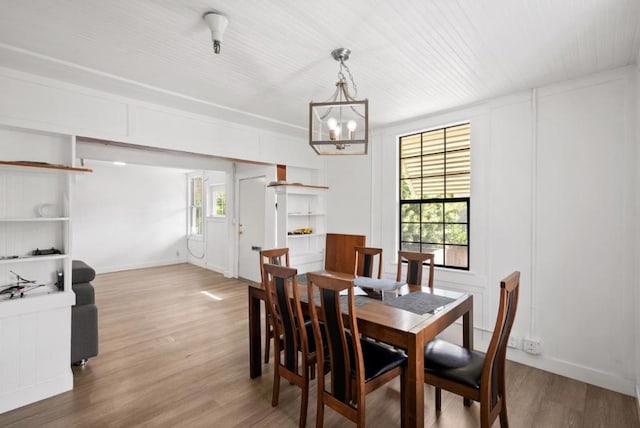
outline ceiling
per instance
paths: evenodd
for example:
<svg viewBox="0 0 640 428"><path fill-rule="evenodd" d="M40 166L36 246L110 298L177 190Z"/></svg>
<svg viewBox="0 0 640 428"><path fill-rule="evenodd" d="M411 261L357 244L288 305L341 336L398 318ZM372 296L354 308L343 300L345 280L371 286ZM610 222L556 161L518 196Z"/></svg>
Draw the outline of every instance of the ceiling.
<svg viewBox="0 0 640 428"><path fill-rule="evenodd" d="M230 1L208 0L0 0L0 66L19 70L218 117L299 133L307 127L309 101L325 101L333 92L339 66L329 55L334 48L347 47L353 51L348 64L357 84L359 98L369 98L372 128L526 89L636 63L640 44L640 0L393 0L328 0ZM216 9L230 16L220 55L213 54L209 31L202 19L203 12Z"/></svg>

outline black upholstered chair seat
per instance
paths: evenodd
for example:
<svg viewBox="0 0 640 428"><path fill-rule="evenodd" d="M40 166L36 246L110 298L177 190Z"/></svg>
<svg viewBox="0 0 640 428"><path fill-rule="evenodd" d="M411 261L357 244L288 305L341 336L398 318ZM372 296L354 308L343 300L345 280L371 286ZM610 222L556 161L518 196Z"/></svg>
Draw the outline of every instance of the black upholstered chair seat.
<svg viewBox="0 0 640 428"><path fill-rule="evenodd" d="M425 372L429 373L464 384L479 390L480 386L482 370L485 358L484 354L476 351L470 351L465 348L441 339L434 339L425 346L425 360L424 362Z"/></svg>
<svg viewBox="0 0 640 428"><path fill-rule="evenodd" d="M395 368L406 364L407 358L403 353L395 351L371 341L367 339L360 339L365 371L364 376L365 383ZM355 375L355 363L352 357L351 365L353 374ZM351 336L350 334L346 336L351 348Z"/></svg>

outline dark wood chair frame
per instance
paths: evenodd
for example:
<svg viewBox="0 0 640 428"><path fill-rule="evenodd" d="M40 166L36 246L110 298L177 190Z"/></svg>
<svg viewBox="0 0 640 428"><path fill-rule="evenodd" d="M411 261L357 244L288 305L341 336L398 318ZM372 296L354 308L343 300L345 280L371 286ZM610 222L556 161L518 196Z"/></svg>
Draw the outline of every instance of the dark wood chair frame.
<svg viewBox="0 0 640 428"><path fill-rule="evenodd" d="M407 267L406 280L407 284L411 285L422 286L423 267L423 263L428 260L429 264L429 275L428 284L429 288L433 289L434 271L434 261L435 257L434 253L425 253L405 251L398 251L398 257L396 281L401 281L403 260L407 260Z"/></svg>
<svg viewBox="0 0 640 428"><path fill-rule="evenodd" d="M316 351L311 351L300 300L296 269L270 264L264 264L263 269L265 280L266 299L272 315L272 322L275 337L281 340L274 340L274 374L272 398L272 406L277 406L279 399L280 378L282 377L301 388L302 392L299 422L300 427L306 427L309 387L309 381L315 377Z"/></svg>
<svg viewBox="0 0 640 428"><path fill-rule="evenodd" d="M436 411L441 410L441 388L465 397L465 405L470 405L472 400L480 402L480 416L482 428L490 428L495 420L499 415L501 428L508 428L507 409L505 387L505 359L508 339L516 313L519 291L520 272L515 271L500 282L500 300L498 313L494 330L485 358L482 370L480 389L476 389L466 385L425 372L425 382L436 387Z"/></svg>
<svg viewBox="0 0 640 428"><path fill-rule="evenodd" d="M381 279L382 267L382 248L365 247L361 246L355 246L355 264L354 275L374 278L373 274L373 270L375 262L375 256L379 256L378 260L377 279Z"/></svg>
<svg viewBox="0 0 640 428"><path fill-rule="evenodd" d="M277 249L264 250L260 251L259 256L260 266L261 282L262 288L265 288L265 277L263 267L264 263L290 267L289 250L288 248L275 248ZM264 364L268 363L270 354L270 344L273 337L273 329L271 325L271 317L268 305L265 312L265 343Z"/></svg>
<svg viewBox="0 0 640 428"><path fill-rule="evenodd" d="M365 395L377 389L397 376L401 376L401 409L403 409L405 400L404 379L406 375L404 366L392 369L365 383L365 369L359 333L354 302L353 281L340 278L334 278L308 273L307 277L309 302L314 301L315 289L319 290L320 298L320 306L316 309L317 303L309 306L316 344L319 350L327 342L329 371L331 376L331 391L325 390L325 377L320 371L317 380L317 408L316 427L323 427L324 406L327 405L361 427L365 427ZM343 317L339 292L348 289L348 314ZM317 355L317 367L325 367L325 356L320 351ZM355 367L351 367L349 352L354 352ZM347 328L352 339L347 339ZM405 412L401 412L403 424ZM345 327L345 317L348 323ZM320 331L324 327L324 334Z"/></svg>

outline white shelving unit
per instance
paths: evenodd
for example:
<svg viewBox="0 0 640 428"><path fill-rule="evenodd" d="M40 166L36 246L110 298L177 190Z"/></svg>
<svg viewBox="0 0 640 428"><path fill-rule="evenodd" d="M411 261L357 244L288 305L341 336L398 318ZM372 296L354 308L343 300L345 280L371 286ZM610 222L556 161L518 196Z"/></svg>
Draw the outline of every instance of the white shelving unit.
<svg viewBox="0 0 640 428"><path fill-rule="evenodd" d="M278 211L277 241L278 247L289 247L292 266L297 268L299 273L322 269L324 265L324 258L326 235L326 195L327 187L301 184L280 184L275 186ZM305 229L305 233L293 233Z"/></svg>
<svg viewBox="0 0 640 428"><path fill-rule="evenodd" d="M0 413L73 388L73 377L70 368L71 307L76 301L71 286L71 187L74 176L91 170L75 167L75 136L51 134L12 128L0 127L0 290L16 282L16 274L41 286L25 292L23 298L18 293L11 298L10 294L0 295L0 331L2 338L0 357L4 370L0 370ZM34 250L50 250L54 248L62 254L34 255ZM58 271L64 275L63 288L57 289Z"/></svg>

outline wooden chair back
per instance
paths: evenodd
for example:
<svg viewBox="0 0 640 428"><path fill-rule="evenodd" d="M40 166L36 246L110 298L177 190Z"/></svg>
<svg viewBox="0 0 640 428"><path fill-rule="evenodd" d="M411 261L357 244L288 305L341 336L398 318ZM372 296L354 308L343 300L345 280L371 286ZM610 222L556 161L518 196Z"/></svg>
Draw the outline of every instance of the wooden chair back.
<svg viewBox="0 0 640 428"><path fill-rule="evenodd" d="M358 276L381 279L382 259L382 248L365 247L361 246L355 246L355 267L354 274ZM376 261L376 255L377 257L377 276L374 277L374 269Z"/></svg>
<svg viewBox="0 0 640 428"><path fill-rule="evenodd" d="M328 362L322 352L317 353L317 367L324 367L328 363L331 379L329 391L325 387L324 376L318 375L318 406L328 405L353 421L357 421L358 413L358 408L364 409L364 389L364 366L355 310L353 284L350 280L307 273L309 301L313 301L318 290L320 301L313 305L309 305L317 348L322 349L326 342L328 350ZM348 289L346 325L341 305L340 292Z"/></svg>
<svg viewBox="0 0 640 428"><path fill-rule="evenodd" d="M429 273L428 284L429 288L433 288L434 270L434 253L429 252L425 253L405 251L398 251L398 257L396 281L401 281L403 261L407 261L407 269L405 282L410 285L422 286L423 267L423 263L428 260L429 264Z"/></svg>
<svg viewBox="0 0 640 428"><path fill-rule="evenodd" d="M264 264L263 269L265 281L266 300L270 310L274 334L274 377L272 399L272 406L277 406L279 399L280 377L284 377L291 383L300 387L302 391L299 426L306 427L309 380L313 376L315 360L315 348L307 335L307 330L301 306L297 276L297 270L279 265L269 264Z"/></svg>
<svg viewBox="0 0 640 428"><path fill-rule="evenodd" d="M308 340L301 306L297 280L297 270L292 268L270 264L264 264L263 268L265 276L266 294L266 299L272 314L275 336L282 339L274 341L276 351L274 357L282 367L291 372L298 374L299 363L298 354L299 349L304 354L309 354Z"/></svg>
<svg viewBox="0 0 640 428"><path fill-rule="evenodd" d="M496 322L490 343L486 354L482 372L482 381L480 391L481 402L485 401L490 403L490 410L495 407L505 390L504 368L508 340L515 317L518 303L519 292L520 272L515 271L501 281L500 286L500 292L499 307Z"/></svg>
<svg viewBox="0 0 640 428"><path fill-rule="evenodd" d="M263 264L270 264L288 267L290 267L289 252L289 248L277 248L275 249L263 250L259 252L259 256L261 279L262 287L264 288L264 284L265 278L263 270Z"/></svg>

